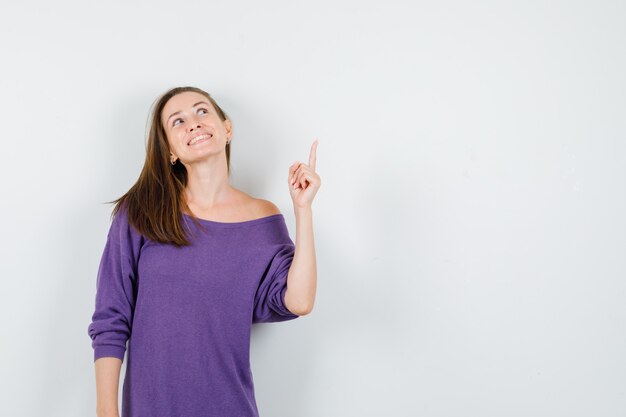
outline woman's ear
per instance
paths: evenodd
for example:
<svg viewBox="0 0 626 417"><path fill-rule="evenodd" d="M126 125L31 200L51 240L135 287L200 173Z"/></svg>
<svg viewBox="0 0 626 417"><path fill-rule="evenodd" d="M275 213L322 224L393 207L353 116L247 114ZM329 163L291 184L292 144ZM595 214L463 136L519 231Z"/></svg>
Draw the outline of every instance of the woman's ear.
<svg viewBox="0 0 626 417"><path fill-rule="evenodd" d="M232 140L232 124L230 120L231 119L226 119L224 122L226 128L227 138L229 138L229 140Z"/></svg>

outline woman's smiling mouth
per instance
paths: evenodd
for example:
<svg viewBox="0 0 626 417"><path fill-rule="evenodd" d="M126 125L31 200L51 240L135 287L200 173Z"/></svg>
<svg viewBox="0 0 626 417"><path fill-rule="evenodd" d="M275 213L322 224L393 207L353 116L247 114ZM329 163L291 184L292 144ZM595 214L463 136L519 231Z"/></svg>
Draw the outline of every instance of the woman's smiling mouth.
<svg viewBox="0 0 626 417"><path fill-rule="evenodd" d="M200 142L204 142L210 139L213 136L210 134L204 134L194 137L188 144L188 146L191 146L195 144Z"/></svg>

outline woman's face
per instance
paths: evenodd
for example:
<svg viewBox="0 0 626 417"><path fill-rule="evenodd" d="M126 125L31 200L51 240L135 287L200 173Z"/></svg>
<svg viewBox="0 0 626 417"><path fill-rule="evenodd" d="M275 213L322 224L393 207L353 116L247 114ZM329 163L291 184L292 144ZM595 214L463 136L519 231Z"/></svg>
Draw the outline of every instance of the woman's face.
<svg viewBox="0 0 626 417"><path fill-rule="evenodd" d="M194 92L184 92L176 95L168 100L162 112L161 117L162 124L165 131L170 148L171 160L179 159L186 164L202 159L208 155L224 151L227 142L232 137L232 126L230 120L222 121L211 103L204 95Z"/></svg>

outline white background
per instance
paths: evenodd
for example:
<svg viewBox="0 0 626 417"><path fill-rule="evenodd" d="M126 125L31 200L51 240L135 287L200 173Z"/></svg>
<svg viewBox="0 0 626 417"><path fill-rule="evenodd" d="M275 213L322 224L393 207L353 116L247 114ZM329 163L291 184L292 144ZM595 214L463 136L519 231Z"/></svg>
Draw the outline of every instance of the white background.
<svg viewBox="0 0 626 417"><path fill-rule="evenodd" d="M95 416L95 377L91 344L87 331L94 305L96 273L109 225L110 201L125 193L137 179L143 164L148 111L154 100L171 86L194 85L209 91L233 119L232 184L254 196L274 201L286 216L290 233L295 239L295 224L287 182L288 166L296 160L307 162L311 143L318 137L317 168L323 183L313 205L319 288L313 313L294 321L254 326L251 357L259 410L264 417L463 416L626 416L626 75L626 5L620 1L412 2L348 1L170 2L145 1L3 3L0 7L2 181L0 291L0 416Z"/></svg>

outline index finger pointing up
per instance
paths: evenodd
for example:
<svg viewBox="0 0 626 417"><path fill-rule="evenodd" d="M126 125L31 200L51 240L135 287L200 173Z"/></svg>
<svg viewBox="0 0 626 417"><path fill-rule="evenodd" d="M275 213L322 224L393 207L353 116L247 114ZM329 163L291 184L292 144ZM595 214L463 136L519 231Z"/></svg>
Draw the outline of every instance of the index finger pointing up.
<svg viewBox="0 0 626 417"><path fill-rule="evenodd" d="M309 166L315 173L316 155L316 151L318 142L317 138L313 143L311 149L309 159Z"/></svg>

